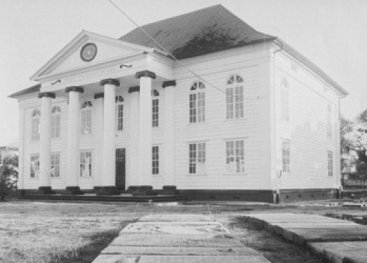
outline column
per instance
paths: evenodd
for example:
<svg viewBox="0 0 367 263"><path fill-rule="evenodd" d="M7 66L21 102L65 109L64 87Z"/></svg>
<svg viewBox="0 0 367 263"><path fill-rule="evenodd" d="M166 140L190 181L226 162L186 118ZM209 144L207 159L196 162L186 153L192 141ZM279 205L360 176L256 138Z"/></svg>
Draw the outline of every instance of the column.
<svg viewBox="0 0 367 263"><path fill-rule="evenodd" d="M80 190L79 184L79 180L80 174L79 175L80 157L79 149L80 127L80 96L84 91L83 87L73 86L65 89L65 92L68 93L69 98L68 105L67 137L67 149L66 153L67 159L66 187L66 194L70 194L74 195L83 193Z"/></svg>
<svg viewBox="0 0 367 263"><path fill-rule="evenodd" d="M133 186L137 186L139 184L138 175L137 165L138 161L138 142L139 138L138 134L139 124L139 118L138 114L139 110L139 90L140 90L139 86L134 86L129 88L128 93L129 91L129 102L130 106L129 110L130 114L130 127L128 131L129 135L129 145L127 157L128 163L127 182L129 187Z"/></svg>
<svg viewBox="0 0 367 263"><path fill-rule="evenodd" d="M102 155L103 131L103 103L104 93L98 93L94 95L93 111L94 109L94 152L95 164L94 162L96 172L94 177L94 187L97 192L99 188L102 184L103 171L102 168L102 161L103 153Z"/></svg>
<svg viewBox="0 0 367 263"><path fill-rule="evenodd" d="M51 160L51 99L55 99L55 93L47 92L42 92L38 94L41 99L41 108L40 131L40 182L39 191L43 194L49 194L53 193L52 191L50 178Z"/></svg>
<svg viewBox="0 0 367 263"><path fill-rule="evenodd" d="M164 115L164 140L165 138L164 147L164 153L163 157L164 169L164 186L171 186L175 184L174 175L174 159L175 161L174 152L174 130L175 126L174 123L174 119L175 91L176 81L167 81L162 83L162 88L164 88L164 100L165 108Z"/></svg>
<svg viewBox="0 0 367 263"><path fill-rule="evenodd" d="M136 76L140 81L139 106L138 147L138 160L137 164L138 178L138 183L141 187L141 185L151 185L152 165L152 123L152 108L151 95L152 79L155 79L156 77L155 73L147 71L136 72Z"/></svg>
<svg viewBox="0 0 367 263"><path fill-rule="evenodd" d="M104 87L104 93L103 116L103 125L102 166L102 170L103 174L101 182L102 182L100 190L97 194L110 195L118 194L116 186L116 182L115 143L115 93L116 89L120 84L117 79L105 79L100 82L100 85Z"/></svg>

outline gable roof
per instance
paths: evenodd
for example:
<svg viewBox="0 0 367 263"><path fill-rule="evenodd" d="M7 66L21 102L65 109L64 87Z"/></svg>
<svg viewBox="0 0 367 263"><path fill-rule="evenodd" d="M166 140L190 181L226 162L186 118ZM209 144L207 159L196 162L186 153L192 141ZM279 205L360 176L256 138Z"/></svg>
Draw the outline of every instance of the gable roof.
<svg viewBox="0 0 367 263"><path fill-rule="evenodd" d="M221 5L216 5L204 9L163 20L142 26L144 30L178 59L188 58L236 47L274 40L275 37L257 31L253 28L237 17ZM138 28L121 37L120 40L145 46L161 49L147 36Z"/></svg>

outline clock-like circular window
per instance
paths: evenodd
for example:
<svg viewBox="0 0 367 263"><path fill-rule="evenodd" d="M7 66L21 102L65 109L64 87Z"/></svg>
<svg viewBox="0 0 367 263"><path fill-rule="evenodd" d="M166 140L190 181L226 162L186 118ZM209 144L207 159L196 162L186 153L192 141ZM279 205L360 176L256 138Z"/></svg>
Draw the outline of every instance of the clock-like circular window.
<svg viewBox="0 0 367 263"><path fill-rule="evenodd" d="M82 60L88 62L92 61L96 56L97 52L97 48L96 44L92 43L86 43L82 48L80 54Z"/></svg>

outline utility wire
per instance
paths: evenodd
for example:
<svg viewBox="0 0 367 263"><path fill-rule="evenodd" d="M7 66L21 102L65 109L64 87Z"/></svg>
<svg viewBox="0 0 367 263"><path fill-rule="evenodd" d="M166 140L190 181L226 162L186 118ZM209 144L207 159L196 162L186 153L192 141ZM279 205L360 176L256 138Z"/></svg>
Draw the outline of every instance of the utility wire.
<svg viewBox="0 0 367 263"><path fill-rule="evenodd" d="M192 70L182 62L179 60L169 51L157 41L145 30L140 26L125 12L116 4L111 0L108 1L117 9L127 18L140 30L150 39L165 52L169 55L179 64L183 67L189 72L207 84L220 92L225 94L225 92L219 88L210 83L203 78Z"/></svg>

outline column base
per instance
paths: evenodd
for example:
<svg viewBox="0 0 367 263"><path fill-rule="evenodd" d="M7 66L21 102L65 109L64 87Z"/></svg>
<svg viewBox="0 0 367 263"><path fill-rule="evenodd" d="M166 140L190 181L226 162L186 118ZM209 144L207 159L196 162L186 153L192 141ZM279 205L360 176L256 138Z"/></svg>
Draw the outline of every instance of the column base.
<svg viewBox="0 0 367 263"><path fill-rule="evenodd" d="M135 196L152 196L157 195L157 193L153 191L153 187L149 185L139 185L141 186L137 186L136 190L132 192L132 195Z"/></svg>
<svg viewBox="0 0 367 263"><path fill-rule="evenodd" d="M55 194L55 192L53 191L51 186L40 186L38 192L39 194L46 195Z"/></svg>
<svg viewBox="0 0 367 263"><path fill-rule="evenodd" d="M63 195L82 195L85 193L81 191L79 186L69 186L65 188L65 192L63 192Z"/></svg>
<svg viewBox="0 0 367 263"><path fill-rule="evenodd" d="M118 190L116 186L97 186L99 187L94 187L95 193L96 191L97 196L110 195L118 195L120 194L120 190Z"/></svg>

